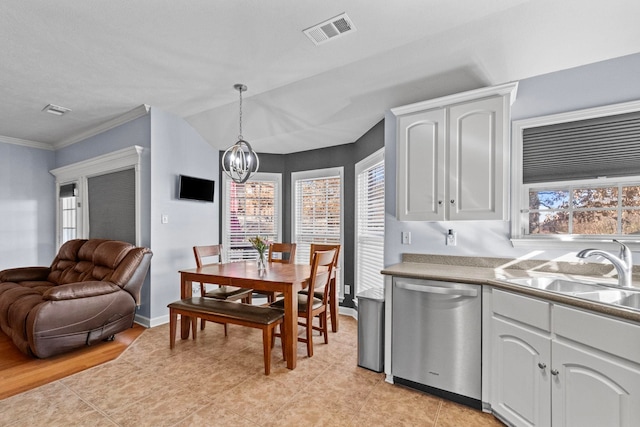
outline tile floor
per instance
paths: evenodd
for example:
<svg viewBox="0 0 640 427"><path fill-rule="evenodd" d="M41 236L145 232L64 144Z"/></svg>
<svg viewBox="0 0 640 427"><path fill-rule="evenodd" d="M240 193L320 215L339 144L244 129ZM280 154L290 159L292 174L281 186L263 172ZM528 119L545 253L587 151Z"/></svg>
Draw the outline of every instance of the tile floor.
<svg viewBox="0 0 640 427"><path fill-rule="evenodd" d="M298 426L502 426L493 416L426 394L386 383L383 374L357 367L357 321L341 315L340 332L330 334L328 346L316 335L313 358L307 358L304 344L298 346L298 368L290 372L282 361L279 341L274 350L271 375L267 377L263 372L261 331L229 325L229 337L225 339L221 326L209 323L197 340L178 341L175 350L169 350L168 324L147 330L118 359L35 389L0 401L0 426Z"/></svg>

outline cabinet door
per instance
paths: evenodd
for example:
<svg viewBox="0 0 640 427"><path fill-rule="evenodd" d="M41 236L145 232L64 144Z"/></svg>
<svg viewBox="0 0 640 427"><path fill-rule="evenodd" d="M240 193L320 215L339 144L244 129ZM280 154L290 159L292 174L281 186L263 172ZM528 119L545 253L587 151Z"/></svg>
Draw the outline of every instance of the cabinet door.
<svg viewBox="0 0 640 427"><path fill-rule="evenodd" d="M445 121L445 109L439 109L409 114L399 117L397 122L398 152L398 192L397 211L398 219L402 221L413 220L444 220L444 166L445 156L444 143Z"/></svg>
<svg viewBox="0 0 640 427"><path fill-rule="evenodd" d="M552 368L558 372L552 378L553 427L570 426L640 426L640 366L632 364L624 365L613 358L603 353L594 353L559 342L554 341L552 345L553 357Z"/></svg>
<svg viewBox="0 0 640 427"><path fill-rule="evenodd" d="M509 118L504 118L508 109L505 105L505 97L499 96L456 105L450 107L449 136L449 184L447 205L449 220L506 220L508 215L506 189L508 178L508 133L503 129Z"/></svg>
<svg viewBox="0 0 640 427"><path fill-rule="evenodd" d="M491 402L492 410L498 415L515 426L550 426L551 416L550 376L549 369L551 358L551 342L549 337L543 334L537 333L505 320L492 317L492 336L493 346L491 382Z"/></svg>

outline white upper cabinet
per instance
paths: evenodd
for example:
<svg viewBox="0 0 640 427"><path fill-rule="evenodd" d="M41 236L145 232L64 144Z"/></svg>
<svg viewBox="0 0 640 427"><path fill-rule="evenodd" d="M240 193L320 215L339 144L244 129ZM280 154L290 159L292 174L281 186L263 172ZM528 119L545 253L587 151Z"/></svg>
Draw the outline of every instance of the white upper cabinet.
<svg viewBox="0 0 640 427"><path fill-rule="evenodd" d="M397 108L390 110L396 117L398 161L397 215L399 220L408 221L475 220L489 219L508 220L508 202L507 198L510 106L514 99L517 83L468 92Z"/></svg>
<svg viewBox="0 0 640 427"><path fill-rule="evenodd" d="M436 220L444 218L445 170L439 166L445 163L445 109L439 109L409 114L398 118L398 164L398 170L403 172L398 172L398 195L402 194L406 197L399 197L399 220Z"/></svg>

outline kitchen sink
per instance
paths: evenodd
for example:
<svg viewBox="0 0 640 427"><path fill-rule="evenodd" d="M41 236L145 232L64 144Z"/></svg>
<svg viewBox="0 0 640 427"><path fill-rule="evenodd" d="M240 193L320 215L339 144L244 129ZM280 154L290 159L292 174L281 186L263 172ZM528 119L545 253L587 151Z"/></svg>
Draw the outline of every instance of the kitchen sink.
<svg viewBox="0 0 640 427"><path fill-rule="evenodd" d="M619 290L615 290L604 289L597 291L580 293L577 295L581 298L604 303L611 304L616 304L625 297L629 293Z"/></svg>
<svg viewBox="0 0 640 427"><path fill-rule="evenodd" d="M524 278L518 278L506 279L507 282L552 292L559 293L606 304L615 305L631 309L640 311L640 289L620 288L614 285L597 283L584 282L555 277L528 277Z"/></svg>
<svg viewBox="0 0 640 427"><path fill-rule="evenodd" d="M640 310L640 292L629 291L628 294L617 301L613 304L619 305L636 310Z"/></svg>
<svg viewBox="0 0 640 427"><path fill-rule="evenodd" d="M601 285L556 278L550 277L530 277L526 278L521 278L507 279L508 282L549 291L570 294L586 292L594 292L604 289Z"/></svg>

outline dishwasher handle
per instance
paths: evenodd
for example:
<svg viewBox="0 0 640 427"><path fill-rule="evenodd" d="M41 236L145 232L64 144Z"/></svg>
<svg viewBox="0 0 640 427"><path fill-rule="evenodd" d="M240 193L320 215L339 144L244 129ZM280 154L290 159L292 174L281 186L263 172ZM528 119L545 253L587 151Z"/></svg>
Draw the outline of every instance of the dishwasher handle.
<svg viewBox="0 0 640 427"><path fill-rule="evenodd" d="M476 297L478 293L477 289L460 289L447 287L443 287L423 285L418 285L407 283L396 283L395 286L400 289L404 289L406 290L427 293L439 294L448 295L465 296Z"/></svg>

